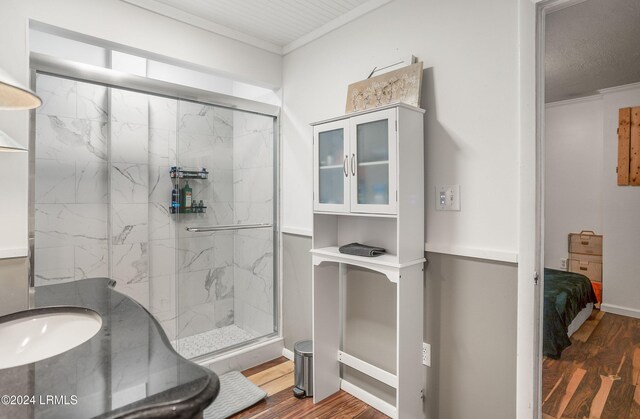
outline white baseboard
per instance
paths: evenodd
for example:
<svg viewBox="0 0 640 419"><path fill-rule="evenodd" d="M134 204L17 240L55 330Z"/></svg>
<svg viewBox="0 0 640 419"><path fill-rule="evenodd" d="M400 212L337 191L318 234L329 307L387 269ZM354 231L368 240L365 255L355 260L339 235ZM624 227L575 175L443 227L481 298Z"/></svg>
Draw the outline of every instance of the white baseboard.
<svg viewBox="0 0 640 419"><path fill-rule="evenodd" d="M286 347L282 349L282 356L292 361L294 360L294 354L290 349L289 351Z"/></svg>
<svg viewBox="0 0 640 419"><path fill-rule="evenodd" d="M342 378L340 388L350 394L383 413L392 418L397 418L397 409L392 405L357 386L343 379Z"/></svg>
<svg viewBox="0 0 640 419"><path fill-rule="evenodd" d="M640 310L635 309L616 305L603 303L601 306L601 310L605 312L626 316L634 318L640 318Z"/></svg>

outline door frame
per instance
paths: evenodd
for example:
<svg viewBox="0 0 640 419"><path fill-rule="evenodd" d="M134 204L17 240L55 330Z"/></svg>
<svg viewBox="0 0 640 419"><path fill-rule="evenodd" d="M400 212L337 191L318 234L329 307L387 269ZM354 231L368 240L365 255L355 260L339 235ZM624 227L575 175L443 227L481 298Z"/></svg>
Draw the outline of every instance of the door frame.
<svg viewBox="0 0 640 419"><path fill-rule="evenodd" d="M531 74L527 68L531 58L530 38L531 32L530 14L522 10L520 14L521 70L521 136L520 225L518 277L518 329L517 348L518 352L517 371L517 418L541 418L542 396L541 392L542 376L543 312L544 266L544 189L545 73L545 20L547 14L578 4L587 0L529 0L535 6L534 37L534 61ZM534 98L534 113L530 112L530 93L528 87L532 75L535 83ZM532 127L535 135L531 136ZM529 163L531 167L525 167Z"/></svg>

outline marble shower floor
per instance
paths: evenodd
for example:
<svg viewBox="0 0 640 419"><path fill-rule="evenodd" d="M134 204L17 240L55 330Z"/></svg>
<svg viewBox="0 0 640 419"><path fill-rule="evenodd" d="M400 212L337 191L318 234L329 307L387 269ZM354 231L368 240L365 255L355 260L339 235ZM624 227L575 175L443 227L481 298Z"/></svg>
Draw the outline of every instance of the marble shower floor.
<svg viewBox="0 0 640 419"><path fill-rule="evenodd" d="M172 341L173 347L184 357L189 359L212 352L253 339L257 337L235 325L230 325L195 335L182 338Z"/></svg>

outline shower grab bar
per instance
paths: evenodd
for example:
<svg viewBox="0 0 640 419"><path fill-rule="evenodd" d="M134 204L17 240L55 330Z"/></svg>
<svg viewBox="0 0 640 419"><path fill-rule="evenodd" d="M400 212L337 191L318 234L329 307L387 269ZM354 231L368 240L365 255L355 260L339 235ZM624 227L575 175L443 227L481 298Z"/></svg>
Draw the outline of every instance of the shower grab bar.
<svg viewBox="0 0 640 419"><path fill-rule="evenodd" d="M212 232L217 231L238 230L251 229L270 228L274 226L271 224L263 223L261 224L248 224L240 225L242 224L234 225L224 225L205 227L186 227L186 230L190 232Z"/></svg>

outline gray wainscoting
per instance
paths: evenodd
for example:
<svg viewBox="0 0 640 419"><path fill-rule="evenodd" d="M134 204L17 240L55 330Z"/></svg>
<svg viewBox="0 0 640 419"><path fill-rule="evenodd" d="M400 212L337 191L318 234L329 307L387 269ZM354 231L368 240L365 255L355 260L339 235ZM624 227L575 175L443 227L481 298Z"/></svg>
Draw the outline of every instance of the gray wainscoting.
<svg viewBox="0 0 640 419"><path fill-rule="evenodd" d="M517 265L441 254L427 253L429 262L426 272L425 305L425 341L432 344L432 366L427 371L427 393L428 419L488 418L499 419L513 419L516 415L516 350L517 328Z"/></svg>
<svg viewBox="0 0 640 419"><path fill-rule="evenodd" d="M282 264L283 320L283 334L285 347L292 351L296 341L307 339L311 339L312 324L311 319L311 256L309 252L311 248L311 237L288 234L282 234L282 243L283 260Z"/></svg>
<svg viewBox="0 0 640 419"><path fill-rule="evenodd" d="M424 331L425 341L432 346L431 367L426 369L425 417L432 419L497 418L511 419L515 417L516 379L517 265L442 254L428 253L425 286L425 315ZM394 286L381 275L366 273L359 269L348 269L345 351L394 372L395 301ZM292 351L295 341L311 337L311 259L308 252L311 247L311 239L307 237L283 234L283 328L285 347ZM394 390L346 367L345 378L387 401L394 402Z"/></svg>

